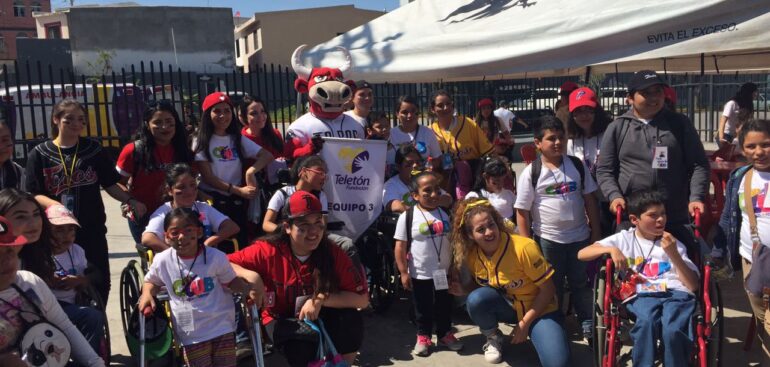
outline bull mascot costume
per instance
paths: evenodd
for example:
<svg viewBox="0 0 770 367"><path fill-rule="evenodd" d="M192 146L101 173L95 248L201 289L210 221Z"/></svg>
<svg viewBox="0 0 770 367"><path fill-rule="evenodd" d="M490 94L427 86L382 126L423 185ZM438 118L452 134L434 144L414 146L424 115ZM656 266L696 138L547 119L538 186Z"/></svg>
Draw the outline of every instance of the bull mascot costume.
<svg viewBox="0 0 770 367"><path fill-rule="evenodd" d="M286 133L286 149L292 159L319 153L322 147L323 141L320 137L332 137L361 139L365 138L363 126L351 117L344 114L344 105L352 98L355 86L353 81L344 79L344 74L350 70L352 65L351 56L345 48L337 47L345 56L345 62L337 68L327 67L319 67L309 68L301 63L301 57L306 45L301 45L294 52L292 56L292 67L297 76L295 83L295 89L300 93L307 93L309 101L309 111L291 124Z"/></svg>

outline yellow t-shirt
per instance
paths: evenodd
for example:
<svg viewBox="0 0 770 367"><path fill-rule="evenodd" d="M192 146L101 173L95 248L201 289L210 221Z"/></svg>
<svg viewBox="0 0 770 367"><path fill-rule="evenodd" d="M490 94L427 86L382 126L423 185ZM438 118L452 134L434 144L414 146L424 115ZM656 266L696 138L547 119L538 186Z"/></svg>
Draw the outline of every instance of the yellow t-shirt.
<svg viewBox="0 0 770 367"><path fill-rule="evenodd" d="M512 303L518 317L522 318L531 307L534 300L538 293L539 285L552 277L554 273L552 266L546 261L536 243L531 239L516 235L502 233L501 239L498 248L491 258L487 258L477 245L468 255L468 266L477 284L500 289L505 289L508 301ZM544 310L543 315L558 310L555 297Z"/></svg>
<svg viewBox="0 0 770 367"><path fill-rule="evenodd" d="M458 120L454 127L449 131L443 130L435 120L432 124L431 127L435 133L443 153L450 152L455 159L466 160L477 159L491 151L494 147L486 137L484 133L473 120L463 116L458 116Z"/></svg>

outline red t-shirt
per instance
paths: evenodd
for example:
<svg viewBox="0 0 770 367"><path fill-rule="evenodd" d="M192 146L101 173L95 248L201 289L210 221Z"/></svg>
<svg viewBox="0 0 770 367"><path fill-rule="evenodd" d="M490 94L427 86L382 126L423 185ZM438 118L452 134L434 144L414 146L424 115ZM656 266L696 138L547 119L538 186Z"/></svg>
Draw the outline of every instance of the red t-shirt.
<svg viewBox="0 0 770 367"><path fill-rule="evenodd" d="M309 260L302 263L292 253L289 245L284 243L276 245L258 239L252 245L232 254L228 255L230 262L237 264L247 269L255 271L262 277L267 293L273 292L273 305L264 307L262 311L262 323L266 325L275 318L294 318L295 302L298 296L313 294L313 284L311 275L314 269ZM354 266L350 258L336 245L329 244L329 249L334 260L334 269L338 282L338 290L363 294L368 290L366 281L359 270Z"/></svg>
<svg viewBox="0 0 770 367"><path fill-rule="evenodd" d="M134 144L132 141L122 149L116 164L117 171L124 177L131 177L131 186L130 191L131 195L139 201L145 204L148 213L153 213L162 203L162 191L164 186L165 167L170 164L174 163L174 149L172 145L160 146L155 146L153 152L155 160L159 167L151 171L142 168L137 172L134 159Z"/></svg>
<svg viewBox="0 0 770 367"><path fill-rule="evenodd" d="M246 137L268 151L272 154L274 158L285 157L284 152L276 150L273 146L263 141L262 136L258 136L252 135L247 132L247 127L243 127L241 131L242 135ZM278 129L273 129L274 133L280 142L284 139Z"/></svg>

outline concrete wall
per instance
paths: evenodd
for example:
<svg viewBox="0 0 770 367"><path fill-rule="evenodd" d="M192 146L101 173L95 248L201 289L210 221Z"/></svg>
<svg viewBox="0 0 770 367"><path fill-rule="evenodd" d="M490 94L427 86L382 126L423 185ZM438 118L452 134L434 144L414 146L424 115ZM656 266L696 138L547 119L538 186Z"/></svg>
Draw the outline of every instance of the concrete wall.
<svg viewBox="0 0 770 367"><path fill-rule="evenodd" d="M73 8L69 10L68 20L70 41L72 52L73 65L77 73L92 74L95 68L88 66L97 62L100 52L112 53L111 62L112 69L119 72L121 68L129 68L133 63L138 69L140 60L148 67L149 61L158 62L180 68L185 71L192 71L202 73L219 73L232 71L234 67L234 53L233 18L230 8L154 7L103 7L101 8ZM176 50L176 57L172 40L172 27Z"/></svg>
<svg viewBox="0 0 770 367"><path fill-rule="evenodd" d="M248 54L241 47L241 57L244 61L248 58L248 63L271 63L289 66L292 52L301 44L316 45L368 22L384 14L384 12L358 9L351 5L275 12L258 13L248 22L237 29L236 34L239 39L239 43L249 43ZM250 35L246 41L240 41L255 31L254 26L256 22L261 33L261 39L256 42L261 48L254 50L254 42Z"/></svg>
<svg viewBox="0 0 770 367"><path fill-rule="evenodd" d="M32 76L37 77L36 63L40 61L44 78L49 76L48 71L48 65L51 65L53 71L55 76L59 77L59 69L69 70L73 69L69 39L25 39L17 41L17 47L18 53L17 57L20 67L24 67L25 63L29 62L32 67Z"/></svg>

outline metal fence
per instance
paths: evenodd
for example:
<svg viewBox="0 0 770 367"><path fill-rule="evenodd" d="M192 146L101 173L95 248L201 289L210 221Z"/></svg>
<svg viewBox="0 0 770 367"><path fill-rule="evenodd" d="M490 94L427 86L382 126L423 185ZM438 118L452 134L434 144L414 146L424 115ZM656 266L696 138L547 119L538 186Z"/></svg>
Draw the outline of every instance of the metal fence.
<svg viewBox="0 0 770 367"><path fill-rule="evenodd" d="M159 99L170 99L186 123L193 124L199 119L201 101L211 91L225 91L236 99L245 94L258 96L265 101L271 120L282 132L298 114L304 113L305 100L295 92L293 86L296 75L287 67L271 64L251 68L252 72L245 73L238 71L226 74L204 74L189 72L161 63L148 62L96 76L76 75L70 70L56 69L38 62L3 66L0 75L0 111L9 123L16 141L15 158L24 161L30 148L50 137L50 118L52 106L63 98L71 97L79 100L88 111L87 135L101 141L104 146L116 151L130 139L140 125L147 102ZM412 95L420 101L423 124L428 122L430 96L438 89L445 89L453 96L458 114L476 114L476 101L485 97L509 101L512 109L525 116L538 116L532 110L547 111L556 105L559 86L567 80L590 86L598 92L600 103L614 115L627 110L625 86L632 74L619 73L608 75L591 75L587 81L577 77L531 78L508 80L486 80L461 82L411 83L374 84L374 109L384 111L394 116L395 103L399 95ZM676 108L690 117L703 140L712 139L724 104L744 82L752 81L760 85L760 97L757 103L757 118L767 118L769 108L768 74L698 75L678 75L669 74L668 78L680 98ZM514 133L526 134L523 129Z"/></svg>

